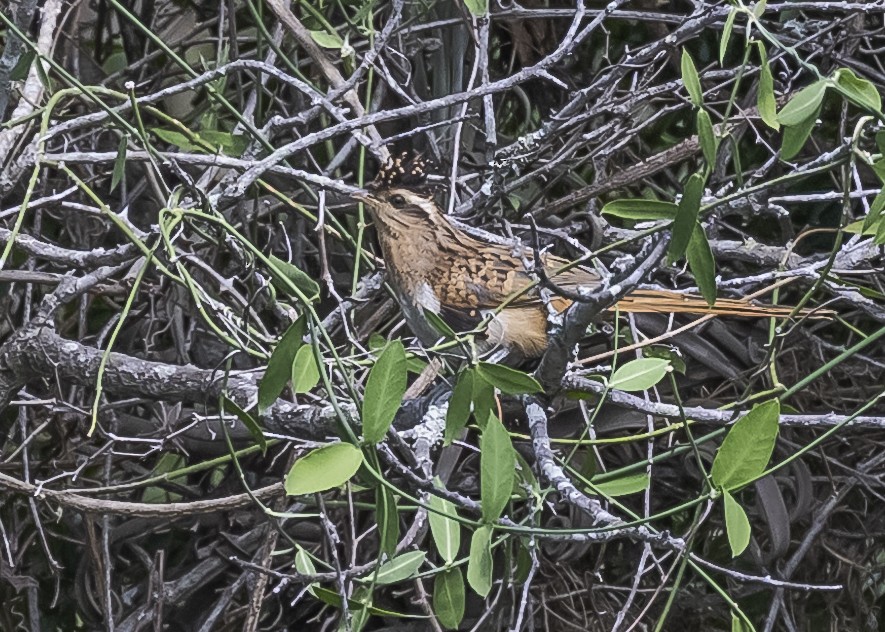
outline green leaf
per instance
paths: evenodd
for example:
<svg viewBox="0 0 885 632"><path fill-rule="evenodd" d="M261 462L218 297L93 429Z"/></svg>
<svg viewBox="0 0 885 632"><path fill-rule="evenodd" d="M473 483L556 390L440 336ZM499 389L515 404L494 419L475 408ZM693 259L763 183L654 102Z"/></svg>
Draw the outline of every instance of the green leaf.
<svg viewBox="0 0 885 632"><path fill-rule="evenodd" d="M526 497L525 487L531 490L540 497L540 486L533 472L531 467L522 455L518 451L514 449L514 453L516 460L516 468L514 480L514 492L522 498Z"/></svg>
<svg viewBox="0 0 885 632"><path fill-rule="evenodd" d="M494 391L494 387L481 377L478 372L474 375L473 386L473 400L472 405L474 418L481 430L484 430L490 416L497 411L497 403Z"/></svg>
<svg viewBox="0 0 885 632"><path fill-rule="evenodd" d="M720 42L719 53L719 58L720 66L724 66L724 59L730 40L733 27L738 11L736 7L733 7L726 18Z"/></svg>
<svg viewBox="0 0 885 632"><path fill-rule="evenodd" d="M179 132L160 128L151 128L151 132L168 144L178 147L187 152L191 152L204 151L198 145L191 141L189 137Z"/></svg>
<svg viewBox="0 0 885 632"><path fill-rule="evenodd" d="M485 597L489 594L492 585L493 563L491 552L491 539L493 531L491 526L485 525L476 529L471 539L467 573L467 581L471 588L481 597Z"/></svg>
<svg viewBox="0 0 885 632"><path fill-rule="evenodd" d="M740 505L727 490L723 490L723 495L725 519L727 535L733 557L739 556L746 548L750 542L751 530L750 524L746 513Z"/></svg>
<svg viewBox="0 0 885 632"><path fill-rule="evenodd" d="M598 493L607 497L615 497L629 495L642 492L648 487L649 481L649 477L647 473L638 473L640 474L627 475L619 478L593 485Z"/></svg>
<svg viewBox="0 0 885 632"><path fill-rule="evenodd" d="M381 617L390 617L410 619L424 619L424 616L401 613L384 609L369 605L365 602L358 599L347 598L347 607L353 613L357 613L365 611L369 614ZM322 602L337 608L341 608L342 600L340 594L333 590L314 585L311 591L317 599ZM351 630L356 626L351 625Z"/></svg>
<svg viewBox="0 0 885 632"><path fill-rule="evenodd" d="M513 572L513 579L518 584L522 584L526 582L534 564L528 546L527 538L524 537L517 540L516 559L516 566Z"/></svg>
<svg viewBox="0 0 885 632"><path fill-rule="evenodd" d="M458 629L463 618L465 610L465 589L463 576L460 568L454 567L443 571L434 577L433 610L439 623L446 629L454 630Z"/></svg>
<svg viewBox="0 0 885 632"><path fill-rule="evenodd" d="M699 288L701 294L710 306L714 305L716 298L715 261L708 241L702 227L698 223L693 233L686 252L686 256L689 266Z"/></svg>
<svg viewBox="0 0 885 632"><path fill-rule="evenodd" d="M282 260L271 254L268 258L271 264L269 270L272 280L279 290L291 296L295 295L291 290L291 285L298 289L306 296L309 301L314 301L319 297L320 289L319 285L308 275L297 267L292 264Z"/></svg>
<svg viewBox="0 0 885 632"><path fill-rule="evenodd" d="M301 346L306 327L306 316L302 315L290 325L277 344L269 358L267 368L258 385L258 409L261 413L274 403L291 377L291 368L296 354Z"/></svg>
<svg viewBox="0 0 885 632"><path fill-rule="evenodd" d="M609 382L609 388L625 391L640 391L649 389L659 382L667 374L670 364L668 360L660 358L640 358L628 362L617 369L612 376Z"/></svg>
<svg viewBox="0 0 885 632"><path fill-rule="evenodd" d="M657 200L635 199L619 199L608 203L603 206L601 213L625 219L640 221L659 220L669 220L674 218L677 212L678 206L671 202Z"/></svg>
<svg viewBox="0 0 885 632"><path fill-rule="evenodd" d="M790 100L781 110L777 116L778 123L787 126L796 126L808 120L813 114L815 119L829 84L826 79L820 79L799 91Z"/></svg>
<svg viewBox="0 0 885 632"><path fill-rule="evenodd" d="M115 159L111 182L110 191L111 193L118 186L125 173L126 160L129 135L124 133L121 137L118 146L118 151L117 158Z"/></svg>
<svg viewBox="0 0 885 632"><path fill-rule="evenodd" d="M870 226L867 226L866 221L870 218L869 214L865 219L852 222L843 227L842 231L853 234L861 234L866 236L875 235L878 227L878 221L872 221Z"/></svg>
<svg viewBox="0 0 885 632"><path fill-rule="evenodd" d="M22 54L13 68L10 72L9 77L10 81L22 81L26 80L29 74L31 66L37 54L31 48L24 51L18 51ZM127 68L127 65L124 60L119 70ZM115 70L105 73L112 74ZM104 62L107 64L110 58ZM7 33L7 43L9 35Z"/></svg>
<svg viewBox="0 0 885 632"><path fill-rule="evenodd" d="M885 206L885 188L883 188L874 199L870 207L870 210L863 222L863 231L864 233L876 226Z"/></svg>
<svg viewBox="0 0 885 632"><path fill-rule="evenodd" d="M199 138L205 141L211 146L216 149L220 148L227 156L237 157L241 156L244 152L248 145L248 138L244 135L239 134L235 135L231 133L217 130L202 130L199 134Z"/></svg>
<svg viewBox="0 0 885 632"><path fill-rule="evenodd" d="M380 484L375 490L376 502L376 516L379 532L380 547L381 552L389 556L394 554L399 540L399 516L395 497L389 488Z"/></svg>
<svg viewBox="0 0 885 632"><path fill-rule="evenodd" d="M483 430L480 457L480 477L482 508L482 517L485 522L493 522L499 518L510 500L515 472L515 454L509 434L502 424L495 416L491 416Z"/></svg>
<svg viewBox="0 0 885 632"><path fill-rule="evenodd" d="M323 48L336 50L340 50L345 43L337 33L331 33L324 31L315 30L310 32L311 37L317 45Z"/></svg>
<svg viewBox="0 0 885 632"><path fill-rule="evenodd" d="M461 527L457 520L457 513L455 505L449 501L438 496L431 494L428 503L431 510L428 514L429 524L436 548L440 556L447 565L451 565L456 560L460 546Z"/></svg>
<svg viewBox="0 0 885 632"><path fill-rule="evenodd" d="M731 614L731 632L755 632L754 628L753 628L746 623L739 617L733 612Z"/></svg>
<svg viewBox="0 0 885 632"><path fill-rule="evenodd" d="M852 70L845 68L840 68L835 74L835 84L840 93L856 104L874 113L881 113L882 105L881 97L874 84L866 79L857 77Z"/></svg>
<svg viewBox="0 0 885 632"><path fill-rule="evenodd" d="M488 0L464 0L464 3L472 15L477 16L485 16L488 12Z"/></svg>
<svg viewBox="0 0 885 632"><path fill-rule="evenodd" d="M753 9L753 16L758 19L762 16L766 8L767 4L767 0L757 0L757 1Z"/></svg>
<svg viewBox="0 0 885 632"><path fill-rule="evenodd" d="M262 454L266 453L267 446L267 442L262 430L255 418L238 406L235 402L225 395L222 397L224 409L234 413L246 427L250 434L261 449Z"/></svg>
<svg viewBox="0 0 885 632"><path fill-rule="evenodd" d="M727 490L738 488L756 479L765 469L773 452L779 429L780 406L778 400L771 400L755 406L732 426L718 450L711 469L711 477L715 487Z"/></svg>
<svg viewBox="0 0 885 632"><path fill-rule="evenodd" d="M293 387L293 391L297 394L303 394L311 391L319 384L321 376L314 351L311 345L304 345L297 352L291 367L291 378Z"/></svg>
<svg viewBox="0 0 885 632"><path fill-rule="evenodd" d="M539 392L543 390L540 384L530 375L503 365L484 362L480 362L476 367L477 374L490 384L498 388L501 392L512 395L529 394Z"/></svg>
<svg viewBox="0 0 885 632"><path fill-rule="evenodd" d="M784 132L780 155L782 160L789 160L795 156L803 147L810 136L816 124L820 109L819 107L813 115L798 125L785 127Z"/></svg>
<svg viewBox="0 0 885 632"><path fill-rule="evenodd" d="M699 110L697 116L697 127L699 142L706 162L710 170L714 166L719 142L716 136L710 116L705 110Z"/></svg>
<svg viewBox="0 0 885 632"><path fill-rule="evenodd" d="M294 559L295 568L297 572L306 575L315 575L317 571L313 562L307 550L299 546L297 548L297 552Z"/></svg>
<svg viewBox="0 0 885 632"><path fill-rule="evenodd" d="M428 362L424 359L413 353L407 353L406 367L408 372L416 375L420 375L428 365Z"/></svg>
<svg viewBox="0 0 885 632"><path fill-rule="evenodd" d="M365 441L374 445L384 439L389 428L402 404L402 399L407 387L407 372L405 348L400 340L392 340L381 353L370 371L367 381L362 409L363 433Z"/></svg>
<svg viewBox="0 0 885 632"><path fill-rule="evenodd" d="M317 571L313 562L308 552L303 548L296 545L297 551L294 559L294 563L296 571L304 575L315 575ZM315 591L314 589L318 587L318 584L314 583L309 585L307 590L310 594L315 596Z"/></svg>
<svg viewBox="0 0 885 632"><path fill-rule="evenodd" d="M451 340L457 338L456 332L436 313L424 308L423 313L426 319L442 337Z"/></svg>
<svg viewBox="0 0 885 632"><path fill-rule="evenodd" d="M414 576L425 560L426 554L422 551L411 551L402 554L381 565L378 570L377 575L372 577L376 585L389 585L401 582Z"/></svg>
<svg viewBox="0 0 885 632"><path fill-rule="evenodd" d="M355 475L363 461L362 451L350 443L336 442L313 450L296 460L286 477L284 486L287 494L293 496L317 493L341 486Z"/></svg>
<svg viewBox="0 0 885 632"><path fill-rule="evenodd" d="M681 61L681 70L683 82L693 104L697 107L702 107L703 103L703 93L695 64L687 49L683 47Z"/></svg>
<svg viewBox="0 0 885 632"><path fill-rule="evenodd" d="M474 369L468 368L461 371L458 378L449 401L446 418L446 428L444 442L447 447L453 440L458 437L460 433L467 423L472 409L474 386Z"/></svg>
<svg viewBox="0 0 885 632"><path fill-rule="evenodd" d="M874 161L870 166L878 178L881 183L885 183L885 158L880 158Z"/></svg>
<svg viewBox="0 0 885 632"><path fill-rule="evenodd" d="M876 234L874 238L874 244L879 245L885 244L885 221L880 221L877 228Z"/></svg>
<svg viewBox="0 0 885 632"><path fill-rule="evenodd" d="M186 477L176 476L172 476L173 473L181 469L185 466L185 461L182 456L171 452L165 452L158 460L151 472L153 476L165 475L167 480L171 483L184 485L186 481ZM143 491L140 502L148 504L176 502L181 500L181 494L156 486L148 486Z"/></svg>
<svg viewBox="0 0 885 632"><path fill-rule="evenodd" d="M875 137L876 143L880 153L885 153L885 130L881 130L875 133Z"/></svg>
<svg viewBox="0 0 885 632"><path fill-rule="evenodd" d="M764 123L774 130L778 130L780 127L777 116L777 106L774 91L774 82L764 45L761 41L757 42L760 59L760 75L757 99L757 106L759 111L760 117Z"/></svg>
<svg viewBox="0 0 885 632"><path fill-rule="evenodd" d="M668 249L667 255L670 262L678 260L685 254L696 227L706 178L700 174L696 173L691 175L685 187L672 228L672 237Z"/></svg>

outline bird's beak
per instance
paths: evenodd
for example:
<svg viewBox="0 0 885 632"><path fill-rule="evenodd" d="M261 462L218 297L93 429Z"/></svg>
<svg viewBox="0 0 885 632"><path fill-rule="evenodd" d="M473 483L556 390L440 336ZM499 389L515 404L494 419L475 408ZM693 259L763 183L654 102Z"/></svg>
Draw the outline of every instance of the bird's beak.
<svg viewBox="0 0 885 632"><path fill-rule="evenodd" d="M358 190L351 193L350 195L352 198L361 202L368 202L372 197L367 190Z"/></svg>

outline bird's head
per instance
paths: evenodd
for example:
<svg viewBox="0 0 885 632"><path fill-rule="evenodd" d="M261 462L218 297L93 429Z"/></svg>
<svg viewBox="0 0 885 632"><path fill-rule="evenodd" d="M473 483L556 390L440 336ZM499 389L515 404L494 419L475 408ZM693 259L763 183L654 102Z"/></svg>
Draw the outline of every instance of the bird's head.
<svg viewBox="0 0 885 632"><path fill-rule="evenodd" d="M379 171L374 181L367 185L366 190L353 193L352 197L366 204L376 221L383 224L405 224L426 219L435 220L442 215L435 202L427 180L428 162L419 155L404 153L388 161Z"/></svg>

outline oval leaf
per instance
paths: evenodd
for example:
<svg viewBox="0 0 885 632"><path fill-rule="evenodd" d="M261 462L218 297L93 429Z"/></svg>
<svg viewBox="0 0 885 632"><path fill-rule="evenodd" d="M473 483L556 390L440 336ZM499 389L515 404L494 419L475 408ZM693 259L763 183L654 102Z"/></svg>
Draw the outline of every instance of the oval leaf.
<svg viewBox="0 0 885 632"><path fill-rule="evenodd" d="M816 113L823 100L828 83L825 79L820 79L796 93L778 114L777 119L780 124L787 126L795 126L805 121L811 116Z"/></svg>
<svg viewBox="0 0 885 632"><path fill-rule="evenodd" d="M500 421L495 416L491 416L483 430L480 457L482 517L485 522L491 522L497 520L510 500L515 472L515 453L509 434Z"/></svg>
<svg viewBox="0 0 885 632"><path fill-rule="evenodd" d="M682 80L693 104L697 107L703 106L703 94L699 78L696 67L687 49L683 48L682 52L681 65Z"/></svg>
<svg viewBox="0 0 885 632"><path fill-rule="evenodd" d="M385 436L394 418L402 403L402 399L407 387L407 367L405 350L400 340L392 340L381 353L370 371L366 385L362 412L364 437L367 442L373 444L380 442Z"/></svg>
<svg viewBox="0 0 885 632"><path fill-rule="evenodd" d="M659 220L669 220L675 218L678 206L671 202L657 200L635 199L620 199L608 203L603 206L601 213L625 219L640 221Z"/></svg>
<svg viewBox="0 0 885 632"><path fill-rule="evenodd" d="M320 381L320 374L315 355L314 350L311 345L304 345L298 351L295 356L291 369L291 376L294 392L297 394L307 393L314 389Z"/></svg>
<svg viewBox="0 0 885 632"><path fill-rule="evenodd" d="M877 225L879 218L882 214L883 209L885 209L885 188L883 188L877 195L870 206L869 212L867 216L863 221L863 233L865 234Z"/></svg>
<svg viewBox="0 0 885 632"><path fill-rule="evenodd" d="M770 400L754 407L731 427L716 455L711 470L711 478L716 487L726 490L737 488L756 479L765 470L774 448L779 429L780 403L776 400Z"/></svg>
<svg viewBox="0 0 885 632"><path fill-rule="evenodd" d="M354 620L358 620L363 612L381 617L402 618L414 619L417 618L424 618L417 615L412 615L384 609L366 604L365 600L347 598L346 602L347 607L354 615ZM342 604L342 599L339 593L334 590L323 588L317 584L313 584L309 591L320 601L337 608L341 608ZM365 590L361 587L353 593L356 595ZM351 629L359 629L355 624L351 624Z"/></svg>
<svg viewBox="0 0 885 632"><path fill-rule="evenodd" d="M267 368L258 385L258 405L259 411L264 411L277 399L291 376L291 367L297 352L301 346L306 326L305 316L303 315L290 325L277 344L269 358Z"/></svg>
<svg viewBox="0 0 885 632"><path fill-rule="evenodd" d="M444 338L451 340L457 338L457 333L436 313L425 308L423 312L425 318L432 327Z"/></svg>
<svg viewBox="0 0 885 632"><path fill-rule="evenodd" d="M313 562L307 550L301 547L298 547L294 560L296 571L304 575L315 575L317 571Z"/></svg>
<svg viewBox="0 0 885 632"><path fill-rule="evenodd" d="M417 574L419 568L424 562L426 556L423 551L411 551L402 554L381 565L376 575L370 577L376 585L388 585L398 583L410 578Z"/></svg>
<svg viewBox="0 0 885 632"><path fill-rule="evenodd" d="M455 567L447 569L436 575L434 579L433 610L440 624L447 629L455 630L459 627L464 615L465 607L465 588L461 568Z"/></svg>
<svg viewBox="0 0 885 632"><path fill-rule="evenodd" d="M342 485L353 477L361 466L363 458L362 452L350 443L337 442L315 449L296 460L286 477L284 484L287 495L299 495L310 494L325 491Z"/></svg>
<svg viewBox="0 0 885 632"><path fill-rule="evenodd" d="M777 116L773 77L768 62L767 55L764 44L761 42L757 42L760 59L760 77L757 98L757 105L760 116L764 123L773 129L777 131L780 127Z"/></svg>
<svg viewBox="0 0 885 632"><path fill-rule="evenodd" d="M672 262L678 260L685 254L697 224L705 182L705 178L700 174L696 173L691 176L686 184L672 228L672 237L668 249L668 259Z"/></svg>
<svg viewBox="0 0 885 632"><path fill-rule="evenodd" d="M276 257L271 254L268 258L271 264L269 271L275 286L287 295L291 296L296 295L292 290L293 287L301 291L309 301L314 301L319 297L320 289L319 285L311 277L294 265Z"/></svg>
<svg viewBox="0 0 885 632"><path fill-rule="evenodd" d="M340 36L336 33L333 34L326 31L310 31L311 38L313 39L316 44L323 48L335 50L340 50L344 43Z"/></svg>
<svg viewBox="0 0 885 632"><path fill-rule="evenodd" d="M718 148L718 143L710 116L705 110L699 110L697 116L697 129L699 140L704 157L707 164L711 170L714 165Z"/></svg>
<svg viewBox="0 0 885 632"><path fill-rule="evenodd" d="M512 395L529 394L538 392L543 390L540 384L531 376L525 373L506 366L484 362L479 362L476 368L477 374L490 384L498 388L501 392Z"/></svg>
<svg viewBox="0 0 885 632"><path fill-rule="evenodd" d="M457 520L457 513L454 504L447 500L435 495L430 495L428 504L431 510L428 515L430 527L436 548L440 556L448 566L456 560L460 546L461 527Z"/></svg>
<svg viewBox="0 0 885 632"><path fill-rule="evenodd" d="M488 0L464 0L464 3L472 15L477 16L485 16L488 12Z"/></svg>
<svg viewBox="0 0 885 632"><path fill-rule="evenodd" d="M876 88L870 81L856 76L853 71L847 68L841 68L836 72L835 79L838 90L845 96L856 104L875 113L881 113L882 104L881 97Z"/></svg>
<svg viewBox="0 0 885 632"><path fill-rule="evenodd" d="M110 187L110 192L113 192L122 179L125 173L126 160L129 137L128 133L124 133L119 141L117 158L115 158Z"/></svg>
<svg viewBox="0 0 885 632"><path fill-rule="evenodd" d="M724 491L723 495L725 519L728 540L730 545L733 557L737 557L745 550L749 543L751 534L751 527L747 516L744 510L728 491Z"/></svg>
<svg viewBox="0 0 885 632"><path fill-rule="evenodd" d="M489 594L492 584L493 562L491 552L491 539L493 531L491 526L485 525L478 528L474 533L471 540L470 550L467 573L467 581L471 588L481 597L485 597Z"/></svg>
<svg viewBox="0 0 885 632"><path fill-rule="evenodd" d="M481 430L484 430L488 420L493 413L497 411L497 403L493 386L483 379L477 374L474 375L473 384L473 395L472 408L473 416Z"/></svg>
<svg viewBox="0 0 885 632"><path fill-rule="evenodd" d="M648 487L649 481L649 476L646 472L627 476L593 485L598 493L608 497L615 497L629 495L642 492Z"/></svg>
<svg viewBox="0 0 885 632"><path fill-rule="evenodd" d="M458 437L462 429L466 426L472 410L474 386L474 369L470 368L461 371L449 401L446 417L445 445L450 445L453 440Z"/></svg>
<svg viewBox="0 0 885 632"><path fill-rule="evenodd" d="M179 132L157 128L151 128L151 131L159 137L163 141L171 145L176 146L188 152L201 151L200 147L192 143L187 136Z"/></svg>
<svg viewBox="0 0 885 632"><path fill-rule="evenodd" d="M668 360L661 358L640 358L626 363L615 371L609 383L609 388L627 391L641 391L651 388L661 380L666 374L670 365Z"/></svg>
<svg viewBox="0 0 885 632"><path fill-rule="evenodd" d="M733 7L726 18L720 42L719 53L719 60L720 66L724 66L724 59L732 33L734 22L738 12L737 7Z"/></svg>
<svg viewBox="0 0 885 632"><path fill-rule="evenodd" d="M784 131L780 154L781 159L786 160L790 160L802 149L814 128L820 113L820 106L806 120L796 125L786 127Z"/></svg>
<svg viewBox="0 0 885 632"><path fill-rule="evenodd" d="M710 306L714 305L716 298L715 262L712 251L703 229L700 224L696 224L695 228L686 251L686 257L690 269L695 279L701 294Z"/></svg>

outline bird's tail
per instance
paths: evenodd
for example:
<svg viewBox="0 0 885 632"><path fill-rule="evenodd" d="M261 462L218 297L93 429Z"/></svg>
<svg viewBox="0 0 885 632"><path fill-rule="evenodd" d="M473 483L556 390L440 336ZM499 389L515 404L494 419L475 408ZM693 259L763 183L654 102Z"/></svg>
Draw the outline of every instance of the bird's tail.
<svg viewBox="0 0 885 632"><path fill-rule="evenodd" d="M635 290L619 301L614 308L624 312L639 313L684 313L702 315L719 315L755 318L776 317L787 317L793 312L793 308L780 306L758 305L744 299L732 299L718 298L712 307L700 296L664 290ZM836 314L832 310L820 309L801 309L796 316L804 317L830 319Z"/></svg>

